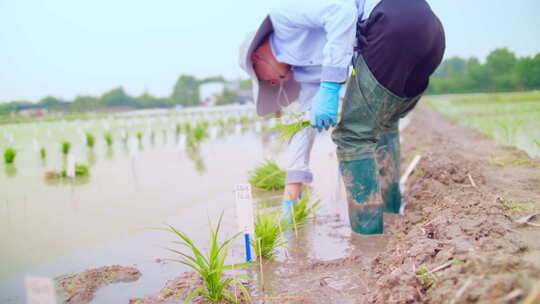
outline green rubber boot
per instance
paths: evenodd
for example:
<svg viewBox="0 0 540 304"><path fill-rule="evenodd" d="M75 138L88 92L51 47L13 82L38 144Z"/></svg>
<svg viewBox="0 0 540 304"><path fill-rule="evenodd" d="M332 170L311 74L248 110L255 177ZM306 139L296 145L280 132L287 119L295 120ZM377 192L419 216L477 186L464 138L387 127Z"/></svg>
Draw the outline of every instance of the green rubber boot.
<svg viewBox="0 0 540 304"><path fill-rule="evenodd" d="M384 212L391 213L399 213L401 205L401 195L399 182L400 180L400 158L399 131L397 129L382 133L376 149L376 153L377 163L382 199L384 203Z"/></svg>
<svg viewBox="0 0 540 304"><path fill-rule="evenodd" d="M383 234L383 205L377 175L376 162L374 158L365 158L360 160L346 161L340 161L340 169L345 186L347 194L348 207L350 224L353 231L359 234Z"/></svg>

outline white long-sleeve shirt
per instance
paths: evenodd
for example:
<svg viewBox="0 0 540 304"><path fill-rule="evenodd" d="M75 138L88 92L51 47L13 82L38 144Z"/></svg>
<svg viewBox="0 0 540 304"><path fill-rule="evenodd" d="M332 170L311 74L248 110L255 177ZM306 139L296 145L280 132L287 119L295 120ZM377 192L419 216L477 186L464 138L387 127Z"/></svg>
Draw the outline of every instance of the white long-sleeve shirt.
<svg viewBox="0 0 540 304"><path fill-rule="evenodd" d="M367 18L373 9L381 0L294 0L281 7L276 8L269 14L274 28L274 32L271 37L271 45L273 53L278 61L292 65L295 79L300 82L318 82L322 81L343 82L348 78L348 68L350 64L356 39L356 26L359 15L363 19Z"/></svg>

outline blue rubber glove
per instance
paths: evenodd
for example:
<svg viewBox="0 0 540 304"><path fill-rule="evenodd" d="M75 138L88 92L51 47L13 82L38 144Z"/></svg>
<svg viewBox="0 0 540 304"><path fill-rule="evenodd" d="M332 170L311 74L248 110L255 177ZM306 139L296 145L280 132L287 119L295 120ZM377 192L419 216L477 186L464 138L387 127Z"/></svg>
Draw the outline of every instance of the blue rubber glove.
<svg viewBox="0 0 540 304"><path fill-rule="evenodd" d="M321 82L319 91L315 96L312 103L311 118L311 126L321 132L323 128L327 130L331 126L335 126L337 122L337 115L339 100L339 91L341 87L341 84L333 82Z"/></svg>

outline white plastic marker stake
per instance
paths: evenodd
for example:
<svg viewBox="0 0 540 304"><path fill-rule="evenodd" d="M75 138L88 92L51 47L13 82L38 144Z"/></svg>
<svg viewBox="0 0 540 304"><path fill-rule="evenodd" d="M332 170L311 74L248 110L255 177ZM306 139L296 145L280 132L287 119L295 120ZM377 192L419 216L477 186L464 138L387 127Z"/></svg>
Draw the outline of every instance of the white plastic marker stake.
<svg viewBox="0 0 540 304"><path fill-rule="evenodd" d="M258 122L255 122L254 129L256 133L260 133L262 130L262 126L260 121L256 121Z"/></svg>
<svg viewBox="0 0 540 304"><path fill-rule="evenodd" d="M236 206L236 210L238 227L240 232L244 234L245 247L246 255L246 262L250 263L252 259L251 256L250 238L250 234L254 235L254 219L253 204L250 184L236 184L235 188Z"/></svg>
<svg viewBox="0 0 540 304"><path fill-rule="evenodd" d="M241 124L237 124L235 127L235 133L236 135L240 135L241 133L241 126L242 128Z"/></svg>
<svg viewBox="0 0 540 304"><path fill-rule="evenodd" d="M182 151L186 149L186 136L182 134L181 136L180 134L178 145L178 149Z"/></svg>
<svg viewBox="0 0 540 304"><path fill-rule="evenodd" d="M34 138L33 141L33 148L34 152L38 152L39 148L39 144L36 138Z"/></svg>
<svg viewBox="0 0 540 304"><path fill-rule="evenodd" d="M128 148L129 150L131 160L132 159L136 159L138 154L138 142L136 138L135 137L131 137Z"/></svg>
<svg viewBox="0 0 540 304"><path fill-rule="evenodd" d="M75 158L73 154L69 153L67 156L67 163L66 174L68 178L73 179L75 176Z"/></svg>
<svg viewBox="0 0 540 304"><path fill-rule="evenodd" d="M409 176L415 168L420 160L421 159L421 155L416 155L402 176L400 180L400 187L402 195L405 191L406 187L406 182ZM400 214L404 214L405 207L406 203L403 203L400 208Z"/></svg>
<svg viewBox="0 0 540 304"><path fill-rule="evenodd" d="M26 293L26 304L57 304L56 297L55 284L53 280L49 278L37 277L29 276L25 276L24 281Z"/></svg>

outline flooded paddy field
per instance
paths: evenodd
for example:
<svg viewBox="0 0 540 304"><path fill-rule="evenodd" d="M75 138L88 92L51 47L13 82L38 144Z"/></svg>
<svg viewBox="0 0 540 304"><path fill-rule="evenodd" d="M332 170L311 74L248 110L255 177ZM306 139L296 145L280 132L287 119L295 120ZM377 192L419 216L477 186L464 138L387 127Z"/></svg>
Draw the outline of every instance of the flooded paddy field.
<svg viewBox="0 0 540 304"><path fill-rule="evenodd" d="M441 112L452 121L469 127L485 134L490 138L509 146L515 147L526 152L532 157L540 157L540 92L534 91L533 92L488 94L437 96L426 98L425 102L432 107Z"/></svg>
<svg viewBox="0 0 540 304"><path fill-rule="evenodd" d="M414 155L423 156L406 184L404 215L385 216L385 236L361 236L352 234L348 223L346 198L339 176L334 147L327 131L317 138L312 154L313 198L322 202L315 218L296 234L287 234L287 244L279 250L275 260L229 272L245 274L253 279L246 284L253 296L253 303L500 303L526 303L540 291L540 254L538 222L521 220L540 211L540 161L518 150L495 142L460 125L453 124L431 109L419 106L402 132L402 169L408 166ZM130 128L110 123L115 139L111 154L104 141L98 137L91 158L76 127L61 129L71 134L77 160L90 165L90 177L80 183L45 183L43 172L65 165L59 143L64 137L51 134L55 141L42 141L53 156L43 163L33 148L32 137L16 148L22 149L15 162L17 173L0 175L2 242L0 303L19 303L24 301L23 275L27 274L62 279L71 277L85 278L80 287L87 300L67 303L182 303L187 294L202 283L183 265L166 259L176 257L164 248L174 246L170 233L149 229L169 224L183 231L204 248L208 240L209 219L214 225L223 211L223 236L232 235L237 231L233 185L247 182L249 171L266 158L273 158L283 165L283 145L273 140L274 134L261 131L273 122L234 124L217 129L195 149L184 148L187 140L175 134L176 118L165 118L165 133L157 126L162 117L153 117L148 128L147 117ZM254 191L255 205L274 210L280 205L281 193ZM232 245L227 263L244 262L243 244L239 237ZM138 129L144 132L141 143L130 138ZM88 129L104 129L103 122L89 124ZM122 139L122 127L129 135L125 145ZM6 130L8 139L15 129L10 125ZM31 135L33 126L23 125ZM512 160L500 164L492 159ZM193 303L207 303L199 298ZM193 126L201 117L195 116Z"/></svg>

